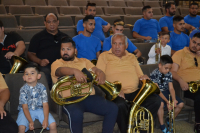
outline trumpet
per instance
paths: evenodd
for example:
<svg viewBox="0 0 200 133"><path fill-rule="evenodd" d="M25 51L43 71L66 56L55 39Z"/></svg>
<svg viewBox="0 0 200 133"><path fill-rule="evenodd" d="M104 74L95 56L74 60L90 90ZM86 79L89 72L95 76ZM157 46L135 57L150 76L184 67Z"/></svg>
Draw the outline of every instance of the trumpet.
<svg viewBox="0 0 200 133"><path fill-rule="evenodd" d="M159 38L159 34L158 36L157 43L155 45L155 52L159 47L161 51L161 40ZM158 63L161 56L161 54L156 54L155 59L156 63Z"/></svg>
<svg viewBox="0 0 200 133"><path fill-rule="evenodd" d="M199 80L197 81L192 81L188 83L190 93L191 92L192 93L196 93L197 92L199 87L200 87L200 81Z"/></svg>
<svg viewBox="0 0 200 133"><path fill-rule="evenodd" d="M169 130L171 133L175 133L175 116L174 105L174 101L172 102L170 98L170 93L169 95L169 105L172 106L172 110L170 109L168 113L169 119ZM174 132L171 132L172 131Z"/></svg>

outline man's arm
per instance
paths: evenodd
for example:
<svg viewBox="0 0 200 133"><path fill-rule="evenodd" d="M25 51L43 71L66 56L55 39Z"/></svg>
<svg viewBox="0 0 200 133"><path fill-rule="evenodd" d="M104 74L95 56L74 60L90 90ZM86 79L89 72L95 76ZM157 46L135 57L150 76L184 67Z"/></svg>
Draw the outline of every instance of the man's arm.
<svg viewBox="0 0 200 133"><path fill-rule="evenodd" d="M192 31L196 29L195 27L189 24L185 23L185 28L190 31Z"/></svg>
<svg viewBox="0 0 200 133"><path fill-rule="evenodd" d="M97 76L96 80L99 81L98 84L104 84L106 79L105 73L101 70L96 67L93 67L92 70Z"/></svg>
<svg viewBox="0 0 200 133"><path fill-rule="evenodd" d="M4 111L4 107L5 103L9 100L10 94L10 92L8 88L4 88L6 89L1 89L0 92L0 115L2 120L4 115L5 116L6 116L6 112Z"/></svg>
<svg viewBox="0 0 200 133"><path fill-rule="evenodd" d="M79 31L78 34L84 33L83 32L83 31Z"/></svg>
<svg viewBox="0 0 200 133"><path fill-rule="evenodd" d="M36 55L36 53L32 52L28 52L27 55L30 60L40 65L41 66L45 66L49 64L49 60L47 59L39 59Z"/></svg>
<svg viewBox="0 0 200 133"><path fill-rule="evenodd" d="M153 37L147 36L147 37L139 35L137 32L133 31L133 37L136 38L147 40L151 40L152 38Z"/></svg>
<svg viewBox="0 0 200 133"><path fill-rule="evenodd" d="M142 54L139 49L136 49L133 53L138 57L140 57Z"/></svg>
<svg viewBox="0 0 200 133"><path fill-rule="evenodd" d="M109 32L108 31L110 28L110 24L109 22L106 26L102 26L103 28L104 33L105 32Z"/></svg>
<svg viewBox="0 0 200 133"><path fill-rule="evenodd" d="M44 129L46 129L48 125L48 121L49 111L49 107L48 102L47 102L43 103L43 105L44 119L42 125Z"/></svg>

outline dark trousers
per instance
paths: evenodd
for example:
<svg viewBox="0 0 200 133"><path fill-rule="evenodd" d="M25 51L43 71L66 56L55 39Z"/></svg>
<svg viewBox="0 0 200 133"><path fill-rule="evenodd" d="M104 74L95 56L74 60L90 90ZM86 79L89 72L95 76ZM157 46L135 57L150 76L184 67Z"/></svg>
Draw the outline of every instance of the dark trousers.
<svg viewBox="0 0 200 133"><path fill-rule="evenodd" d="M195 121L196 123L200 123L200 90L199 90L195 93L191 93L189 90L184 92L184 97L189 98L194 100L194 105L195 117Z"/></svg>
<svg viewBox="0 0 200 133"><path fill-rule="evenodd" d="M48 83L49 89L50 91L52 87L52 83L51 72L51 65L48 65L44 67L40 66L39 67L40 71L45 73L46 78Z"/></svg>
<svg viewBox="0 0 200 133"><path fill-rule="evenodd" d="M16 122L10 115L7 110L6 112L6 116L3 117L3 119L0 119L0 133L18 133L18 126Z"/></svg>
<svg viewBox="0 0 200 133"><path fill-rule="evenodd" d="M113 102L115 102L117 104L118 108L118 112L117 123L121 133L126 133L128 128L129 114L131 106L122 98L121 97L117 97ZM157 116L157 112L160 106L161 102L160 98L156 95L153 94L151 95L145 100L144 101L141 105L143 107L147 108L152 114L154 118L154 121ZM134 92L129 94L125 94L125 96L126 100L130 101L134 101L133 100L138 93L140 91L138 90Z"/></svg>
<svg viewBox="0 0 200 133"><path fill-rule="evenodd" d="M99 115L104 116L102 133L112 133L116 120L118 112L118 110L117 106L113 102L109 101L104 98L100 96L94 95L87 97L86 99L80 102L69 105L67 105L63 106L63 109L64 113L68 115L69 122L71 133L82 133L83 131L83 116L84 112L90 112Z"/></svg>

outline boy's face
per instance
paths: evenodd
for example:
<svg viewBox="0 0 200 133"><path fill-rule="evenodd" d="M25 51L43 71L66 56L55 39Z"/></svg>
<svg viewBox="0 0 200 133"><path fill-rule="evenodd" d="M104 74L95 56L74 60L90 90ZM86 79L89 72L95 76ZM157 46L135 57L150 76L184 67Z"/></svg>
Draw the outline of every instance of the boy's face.
<svg viewBox="0 0 200 133"><path fill-rule="evenodd" d="M35 68L26 68L24 72L24 74L23 78L25 82L32 86L35 86L37 82L38 78L39 80L41 76L41 74L38 74Z"/></svg>
<svg viewBox="0 0 200 133"><path fill-rule="evenodd" d="M168 64L170 63L163 65L159 63L159 71L163 74L167 74L170 70L172 68L172 64Z"/></svg>
<svg viewBox="0 0 200 133"><path fill-rule="evenodd" d="M169 35L163 35L161 37L160 35L161 44L163 45L167 45L165 44L169 43L170 40Z"/></svg>

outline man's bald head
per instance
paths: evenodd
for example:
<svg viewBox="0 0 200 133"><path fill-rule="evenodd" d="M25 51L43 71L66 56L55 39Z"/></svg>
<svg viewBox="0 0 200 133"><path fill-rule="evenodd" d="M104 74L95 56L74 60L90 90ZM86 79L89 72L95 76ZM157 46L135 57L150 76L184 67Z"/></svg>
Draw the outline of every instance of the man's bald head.
<svg viewBox="0 0 200 133"><path fill-rule="evenodd" d="M45 22L47 20L45 19L49 16L55 16L58 21L58 16L57 15L53 13L48 13L50 14L46 14L44 17Z"/></svg>
<svg viewBox="0 0 200 133"><path fill-rule="evenodd" d="M58 33L58 29L59 21L57 15L53 13L50 13L45 16L45 21L44 22L47 32L53 35L57 34Z"/></svg>

